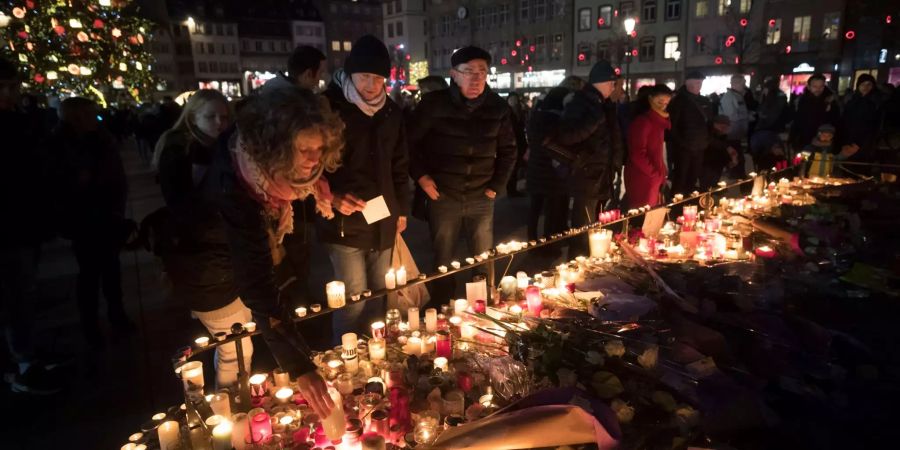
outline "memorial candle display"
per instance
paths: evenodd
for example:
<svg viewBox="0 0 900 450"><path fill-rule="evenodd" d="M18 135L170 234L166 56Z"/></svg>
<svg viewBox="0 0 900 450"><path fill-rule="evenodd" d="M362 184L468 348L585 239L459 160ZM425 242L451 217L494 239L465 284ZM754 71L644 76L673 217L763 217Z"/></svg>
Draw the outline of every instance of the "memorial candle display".
<svg viewBox="0 0 900 450"><path fill-rule="evenodd" d="M452 342L450 333L442 330L437 332L436 337L436 355L439 357L443 357L449 359L452 357Z"/></svg>
<svg viewBox="0 0 900 450"><path fill-rule="evenodd" d="M408 318L408 329L411 331L418 331L420 326L419 308L415 307L411 307L407 310Z"/></svg>
<svg viewBox="0 0 900 450"><path fill-rule="evenodd" d="M182 446L181 442L180 427L179 423L175 421L168 421L161 423L157 430L160 447L161 450L179 450Z"/></svg>
<svg viewBox="0 0 900 450"><path fill-rule="evenodd" d="M543 308L543 301L540 289L535 286L529 286L526 290L525 294L527 307L530 315L537 317L540 317L541 312Z"/></svg>
<svg viewBox="0 0 900 450"><path fill-rule="evenodd" d="M593 258L605 258L608 254L612 239L612 231L610 230L600 229L589 232L589 240L590 256Z"/></svg>
<svg viewBox="0 0 900 450"><path fill-rule="evenodd" d="M386 339L386 326L384 322L380 321L376 321L371 324L372 337L382 339Z"/></svg>
<svg viewBox="0 0 900 450"><path fill-rule="evenodd" d="M265 439L273 434L271 419L268 413L267 413L261 408L255 408L248 413L250 424L250 437L252 443L256 443L263 442Z"/></svg>
<svg viewBox="0 0 900 450"><path fill-rule="evenodd" d="M341 281L333 281L326 284L326 289L327 303L330 308L334 309L343 307L346 303L345 290L345 284Z"/></svg>
<svg viewBox="0 0 900 450"><path fill-rule="evenodd" d="M425 323L427 332L432 333L437 330L437 310L434 308L429 308L425 310Z"/></svg>

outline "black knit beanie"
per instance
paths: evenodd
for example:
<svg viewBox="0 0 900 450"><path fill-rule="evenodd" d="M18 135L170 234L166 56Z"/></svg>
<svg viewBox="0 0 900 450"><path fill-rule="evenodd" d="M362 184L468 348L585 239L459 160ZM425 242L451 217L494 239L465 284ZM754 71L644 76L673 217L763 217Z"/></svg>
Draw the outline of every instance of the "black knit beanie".
<svg viewBox="0 0 900 450"><path fill-rule="evenodd" d="M349 75L356 73L370 73L382 76L386 78L390 76L391 62L387 49L382 41L371 35L365 35L355 42L349 55L345 62L344 71Z"/></svg>

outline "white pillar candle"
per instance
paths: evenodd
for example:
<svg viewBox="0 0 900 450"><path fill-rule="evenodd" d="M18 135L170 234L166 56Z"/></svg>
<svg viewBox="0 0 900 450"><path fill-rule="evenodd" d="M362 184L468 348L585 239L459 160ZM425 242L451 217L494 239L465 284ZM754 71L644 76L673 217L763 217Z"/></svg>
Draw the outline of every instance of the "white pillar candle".
<svg viewBox="0 0 900 450"><path fill-rule="evenodd" d="M425 310L425 319L426 331L432 333L436 331L437 323L437 310L434 308L429 308Z"/></svg>
<svg viewBox="0 0 900 450"><path fill-rule="evenodd" d="M210 430L222 422L227 420L225 417L220 415L215 414L206 418L205 423Z"/></svg>
<svg viewBox="0 0 900 450"><path fill-rule="evenodd" d="M213 450L232 450L232 435L233 425L230 421L226 420L221 422L212 429L212 436Z"/></svg>
<svg viewBox="0 0 900 450"><path fill-rule="evenodd" d="M175 450L181 447L180 427L178 422L174 421L165 421L158 428L158 438L161 450Z"/></svg>
<svg viewBox="0 0 900 450"><path fill-rule="evenodd" d="M346 301L345 294L345 284L341 281L333 281L326 284L327 303L329 308L336 309L344 306Z"/></svg>
<svg viewBox="0 0 900 450"><path fill-rule="evenodd" d="M231 411L229 394L225 392L221 392L213 395L210 401L210 406L214 414L229 418L232 416Z"/></svg>
<svg viewBox="0 0 900 450"><path fill-rule="evenodd" d="M520 271L516 273L517 287L519 289L524 289L528 287L529 279L527 273L523 271Z"/></svg>
<svg viewBox="0 0 900 450"><path fill-rule="evenodd" d="M407 284L407 272L404 266L401 266L396 272L396 282L397 286L403 286Z"/></svg>
<svg viewBox="0 0 900 450"><path fill-rule="evenodd" d="M428 335L422 337L423 343L423 354L429 354L435 352L436 340L436 335Z"/></svg>
<svg viewBox="0 0 900 450"><path fill-rule="evenodd" d="M423 342L422 344L422 338L413 336L408 339L406 344L404 348L404 352L410 355L420 356L422 353Z"/></svg>
<svg viewBox="0 0 900 450"><path fill-rule="evenodd" d="M434 366L435 370L440 370L444 372L448 372L448 361L446 357L438 357L434 359Z"/></svg>
<svg viewBox="0 0 900 450"><path fill-rule="evenodd" d="M419 330L420 324L419 308L415 307L408 308L408 329L411 331L415 331Z"/></svg>
<svg viewBox="0 0 900 450"><path fill-rule="evenodd" d="M358 339L356 333L346 333L342 335L342 347L345 352L356 349L358 344Z"/></svg>
<svg viewBox="0 0 900 450"><path fill-rule="evenodd" d="M469 306L468 299L458 299L454 301L454 314L460 316L465 313Z"/></svg>
<svg viewBox="0 0 900 450"><path fill-rule="evenodd" d="M386 289L395 289L397 282L396 274L393 268L388 270L385 276L385 285Z"/></svg>
<svg viewBox="0 0 900 450"><path fill-rule="evenodd" d="M372 362L376 362L384 360L386 356L386 344L384 339L377 338L373 338L368 341L369 358Z"/></svg>

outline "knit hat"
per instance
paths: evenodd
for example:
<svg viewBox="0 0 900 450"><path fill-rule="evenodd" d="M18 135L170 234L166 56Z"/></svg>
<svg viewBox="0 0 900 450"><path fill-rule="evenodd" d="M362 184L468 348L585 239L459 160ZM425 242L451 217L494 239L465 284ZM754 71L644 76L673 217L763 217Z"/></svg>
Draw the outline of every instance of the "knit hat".
<svg viewBox="0 0 900 450"><path fill-rule="evenodd" d="M834 134L836 130L834 126L830 124L823 124L819 126L817 131L818 133L822 133L822 132Z"/></svg>
<svg viewBox="0 0 900 450"><path fill-rule="evenodd" d="M731 123L729 116L725 115L716 115L713 119L713 123L716 124L725 124L730 125Z"/></svg>
<svg viewBox="0 0 900 450"><path fill-rule="evenodd" d="M703 80L705 79L705 75L699 71L695 70L691 70L693 71L688 72L685 77L685 80L698 79Z"/></svg>
<svg viewBox="0 0 900 450"><path fill-rule="evenodd" d="M872 83L873 87L876 87L877 85L876 79L871 75L869 74L860 74L856 81L856 88L858 89L861 84L865 82L869 82Z"/></svg>
<svg viewBox="0 0 900 450"><path fill-rule="evenodd" d="M599 83L616 80L617 76L615 70L609 62L604 60L601 60L594 64L589 74L588 81L591 84Z"/></svg>
<svg viewBox="0 0 900 450"><path fill-rule="evenodd" d="M455 51L451 56L451 66L455 67L461 64L467 63L476 59L481 59L486 61L487 65L490 65L492 60L491 55L483 49L475 46L466 46Z"/></svg>
<svg viewBox="0 0 900 450"><path fill-rule="evenodd" d="M387 49L382 41L376 37L371 35L365 35L355 42L349 55L345 62L344 71L349 75L356 73L370 73L382 76L386 78L390 76L391 62Z"/></svg>

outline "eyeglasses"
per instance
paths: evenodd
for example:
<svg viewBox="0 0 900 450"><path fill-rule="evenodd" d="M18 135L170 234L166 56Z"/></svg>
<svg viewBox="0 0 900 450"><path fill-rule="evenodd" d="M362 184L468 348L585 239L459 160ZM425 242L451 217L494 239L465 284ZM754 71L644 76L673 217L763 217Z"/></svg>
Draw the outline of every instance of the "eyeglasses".
<svg viewBox="0 0 900 450"><path fill-rule="evenodd" d="M455 70L462 74L465 78L470 79L483 79L487 77L487 72L483 71L460 70Z"/></svg>

